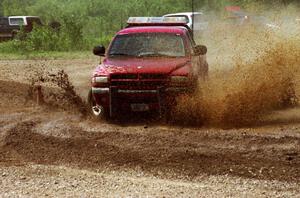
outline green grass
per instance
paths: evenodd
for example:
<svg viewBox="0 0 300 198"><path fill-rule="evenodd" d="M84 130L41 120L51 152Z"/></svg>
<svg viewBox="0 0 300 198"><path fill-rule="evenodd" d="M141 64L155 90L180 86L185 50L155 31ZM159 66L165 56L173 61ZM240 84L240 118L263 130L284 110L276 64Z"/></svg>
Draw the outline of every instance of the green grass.
<svg viewBox="0 0 300 198"><path fill-rule="evenodd" d="M51 60L56 59L86 59L93 58L94 56L92 53L92 51L80 51L62 52L58 52L52 51L50 52L31 52L26 54L14 53L0 53L0 60L24 60L29 59L27 60L34 59L43 59L43 60L47 59Z"/></svg>

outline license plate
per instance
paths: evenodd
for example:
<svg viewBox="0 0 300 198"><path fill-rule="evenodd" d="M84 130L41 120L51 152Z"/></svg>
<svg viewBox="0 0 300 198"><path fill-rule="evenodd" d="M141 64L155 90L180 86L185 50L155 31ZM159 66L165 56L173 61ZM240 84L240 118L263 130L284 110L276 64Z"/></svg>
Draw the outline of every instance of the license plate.
<svg viewBox="0 0 300 198"><path fill-rule="evenodd" d="M131 104L131 110L135 112L140 112L149 111L149 105L145 104Z"/></svg>

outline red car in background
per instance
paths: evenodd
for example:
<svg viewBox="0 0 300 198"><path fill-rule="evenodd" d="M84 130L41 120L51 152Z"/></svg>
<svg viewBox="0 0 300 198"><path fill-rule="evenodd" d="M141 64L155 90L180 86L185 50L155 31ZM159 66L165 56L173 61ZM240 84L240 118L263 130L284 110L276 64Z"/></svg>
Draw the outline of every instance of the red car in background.
<svg viewBox="0 0 300 198"><path fill-rule="evenodd" d="M191 30L186 24L185 18L145 17L131 17L128 21L128 27L118 32L109 46L107 52L103 46L98 46L93 49L94 55L103 56L104 60L95 70L92 77L91 88L88 98L92 114L98 118L109 117L113 117L123 112L133 111L134 112L155 111L163 114L169 110L178 95L190 93L194 92L200 81L205 79L208 75L208 66L205 55L207 51L207 47L200 45L196 45L192 37Z"/></svg>

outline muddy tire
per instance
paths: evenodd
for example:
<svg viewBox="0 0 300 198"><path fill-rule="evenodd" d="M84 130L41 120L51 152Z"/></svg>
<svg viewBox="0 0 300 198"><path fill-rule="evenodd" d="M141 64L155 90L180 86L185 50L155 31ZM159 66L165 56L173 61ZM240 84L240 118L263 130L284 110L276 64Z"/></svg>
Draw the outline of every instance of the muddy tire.
<svg viewBox="0 0 300 198"><path fill-rule="evenodd" d="M90 90L88 96L88 104L89 112L92 118L96 119L97 120L106 120L108 118L108 114L105 108L102 106L96 103L92 94L92 90Z"/></svg>
<svg viewBox="0 0 300 198"><path fill-rule="evenodd" d="M165 100L164 109L163 107L161 117L163 122L166 123L172 123L172 116L174 109L174 108L177 104L176 98L168 98L166 102Z"/></svg>

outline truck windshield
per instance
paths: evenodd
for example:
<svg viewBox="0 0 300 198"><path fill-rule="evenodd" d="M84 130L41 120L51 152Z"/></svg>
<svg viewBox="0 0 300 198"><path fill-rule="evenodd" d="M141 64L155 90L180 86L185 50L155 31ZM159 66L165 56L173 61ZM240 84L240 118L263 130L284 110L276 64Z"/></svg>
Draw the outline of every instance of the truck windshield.
<svg viewBox="0 0 300 198"><path fill-rule="evenodd" d="M124 56L145 57L183 57L186 55L185 48L183 40L181 36L177 34L163 33L138 33L140 34L135 34L119 35L115 38L110 49L109 54L110 57L119 56Z"/></svg>

